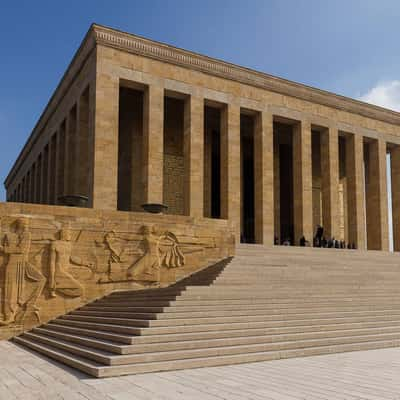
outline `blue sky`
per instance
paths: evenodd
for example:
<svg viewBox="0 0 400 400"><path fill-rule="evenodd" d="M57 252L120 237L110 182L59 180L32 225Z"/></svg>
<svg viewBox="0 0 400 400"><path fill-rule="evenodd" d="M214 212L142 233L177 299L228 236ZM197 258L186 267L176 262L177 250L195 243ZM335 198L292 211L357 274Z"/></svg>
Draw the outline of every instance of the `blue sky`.
<svg viewBox="0 0 400 400"><path fill-rule="evenodd" d="M193 0L99 1L71 0L67 2L49 1L3 1L0 8L0 179L3 181L91 23L96 22L219 58L323 89L381 104L394 109L400 109L400 2L396 0L338 0L332 1L296 0L250 0L246 2L237 0ZM4 200L4 190L0 188L0 200Z"/></svg>

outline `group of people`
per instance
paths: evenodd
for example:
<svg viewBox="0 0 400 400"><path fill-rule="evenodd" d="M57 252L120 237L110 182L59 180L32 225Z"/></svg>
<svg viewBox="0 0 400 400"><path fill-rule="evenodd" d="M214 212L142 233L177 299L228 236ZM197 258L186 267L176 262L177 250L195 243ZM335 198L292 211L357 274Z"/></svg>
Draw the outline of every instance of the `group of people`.
<svg viewBox="0 0 400 400"><path fill-rule="evenodd" d="M348 249L356 249L355 243L347 243L343 240L338 240L333 237L331 238L326 238L324 235L324 230L322 226L321 225L317 225L316 234L314 237L313 243L313 247L327 248ZM302 245L300 242L300 246Z"/></svg>
<svg viewBox="0 0 400 400"><path fill-rule="evenodd" d="M347 243L343 240L338 240L333 237L331 238L326 238L324 235L324 230L321 225L317 225L316 233L313 239L313 247L325 248L348 249L356 249L355 243ZM276 236L275 239L275 246L280 244L286 246L291 246L294 242L289 238L284 239L281 244ZM304 235L299 239L299 247L309 247L310 243Z"/></svg>

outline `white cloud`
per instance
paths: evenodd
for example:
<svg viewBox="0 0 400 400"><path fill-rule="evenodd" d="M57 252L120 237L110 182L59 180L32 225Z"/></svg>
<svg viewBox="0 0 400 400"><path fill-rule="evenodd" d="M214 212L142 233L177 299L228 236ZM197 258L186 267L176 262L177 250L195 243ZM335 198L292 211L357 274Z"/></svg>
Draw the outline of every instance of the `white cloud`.
<svg viewBox="0 0 400 400"><path fill-rule="evenodd" d="M400 111L400 80L389 81L380 83L371 89L365 94L360 97L360 100L396 111Z"/></svg>

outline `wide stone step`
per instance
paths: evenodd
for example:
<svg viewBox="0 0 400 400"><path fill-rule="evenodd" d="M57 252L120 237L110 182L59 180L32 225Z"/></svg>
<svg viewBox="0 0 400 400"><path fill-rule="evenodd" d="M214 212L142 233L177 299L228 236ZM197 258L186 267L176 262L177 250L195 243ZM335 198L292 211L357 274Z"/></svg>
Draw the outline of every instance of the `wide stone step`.
<svg viewBox="0 0 400 400"><path fill-rule="evenodd" d="M180 296L176 295L172 296L156 295L155 294L151 296L128 296L120 297L122 296L112 297L111 296L101 299L95 301L100 304L104 302L119 302L127 300L131 301L142 302L154 301L161 302L167 302L175 299Z"/></svg>
<svg viewBox="0 0 400 400"><path fill-rule="evenodd" d="M86 327L82 327L76 324L70 324L69 321L56 321L44 326L45 329L103 339L108 339L125 344L146 344L176 342L184 341L217 339L224 338L243 337L305 333L327 332L364 330L371 329L399 329L400 325L400 321L381 321L338 324L314 325L306 326L302 325L287 327L249 327L233 329L230 326L226 329L191 332L183 332L171 333L167 335L163 334L143 335L145 336L134 335L130 335L123 333L118 333L118 326L111 326L114 329L110 332L110 326L95 324L95 326Z"/></svg>
<svg viewBox="0 0 400 400"><path fill-rule="evenodd" d="M80 334L74 334L51 330L43 328L35 328L34 333L40 335L62 340L72 343L107 351L111 353L120 354L134 354L151 353L168 351L202 349L216 347L223 347L241 345L246 345L267 343L288 342L303 340L310 340L358 336L366 336L388 334L396 334L400 335L400 326L395 327L377 328L346 330L337 330L331 331L285 334L277 334L267 335L230 337L227 333L227 336L222 338L174 341L159 342L159 343L127 345L120 344L110 341L96 339Z"/></svg>
<svg viewBox="0 0 400 400"><path fill-rule="evenodd" d="M191 290L176 298L175 301L198 300L213 300L256 299L292 299L292 301L306 297L310 299L318 300L322 299L329 300L348 298L352 299L365 298L370 300L384 298L396 298L400 296L396 293L392 293L387 291L383 291L377 294L375 291L367 293L351 291L347 292L329 292L325 294L321 291L321 293L312 292L312 291L296 293L292 292L288 293L286 297L283 292L276 293L266 290L265 292L257 293L250 291L252 290L238 291L239 290L233 291L193 291Z"/></svg>
<svg viewBox="0 0 400 400"><path fill-rule="evenodd" d="M142 329L138 327L126 326L110 324L105 324L90 322L80 321L65 319L58 318L58 319L49 323L49 324L64 325L81 328L88 329L94 329L98 331L110 332L114 332L119 334L138 335L142 335Z"/></svg>
<svg viewBox="0 0 400 400"><path fill-rule="evenodd" d="M139 301L133 300L123 300L110 302L105 299L101 299L103 300L98 300L94 302L90 303L90 305L93 305L101 307L111 306L114 307L114 306L127 305L131 304L140 307L146 307L150 306L155 307L168 307L174 300L162 300L158 301L154 300L144 300Z"/></svg>
<svg viewBox="0 0 400 400"><path fill-rule="evenodd" d="M235 322L231 321L207 323L192 323L192 321L183 320L180 324L168 324L151 326L146 328L135 326L133 322L129 319L93 318L82 320L64 317L57 320L57 324L63 324L73 326L125 333L131 333L135 335L148 335L161 334L182 333L224 330L282 327L299 326L332 325L337 325L339 330L341 325L348 323L382 322L395 323L400 322L400 318L397 316L387 316L340 317L332 318L307 318L303 319L299 318L277 318L271 321L244 319ZM170 321L152 321L150 322L171 322Z"/></svg>
<svg viewBox="0 0 400 400"><path fill-rule="evenodd" d="M204 298L200 296L195 299L178 298L176 300L164 303L164 307L170 306L175 307L217 306L230 305L247 305L251 308L253 305L266 304L276 305L295 304L305 304L309 305L321 302L328 303L332 305L347 304L390 304L398 302L400 297L391 295L371 297L372 296L353 296L344 297L342 296L329 297L325 296L287 297L283 297L245 298L238 297L229 299L213 298ZM134 301L130 302L129 301L117 303L90 303L93 305L106 308L107 307L147 306L159 306L158 303L149 302L145 303L138 303Z"/></svg>
<svg viewBox="0 0 400 400"><path fill-rule="evenodd" d="M381 316L382 315L400 315L400 309L378 310L339 310L335 309L329 310L325 309L319 312L315 309L302 308L304 309L280 309L276 310L272 309L262 309L240 310L229 311L225 310L221 311L200 311L168 313L137 313L118 311L109 312L105 311L78 310L72 312L68 315L75 315L93 317L127 318L135 320L139 319L150 320L170 320L171 323L178 322L183 319L193 320L194 316L199 319L199 323L204 322L212 318L220 317L219 320L224 322L224 318L235 317L254 317L258 320L268 320L272 319L276 316L286 316L293 315L300 318L311 314L315 318L336 316L343 317L371 315ZM155 326L153 322L150 322L149 326Z"/></svg>
<svg viewBox="0 0 400 400"><path fill-rule="evenodd" d="M54 339L58 339L78 344L89 347L106 351L112 353L119 354L123 354L123 348L127 345L123 345L120 343L109 340L98 339L89 337L81 334L79 335L75 335L52 330L44 327L33 328L33 333L37 335L46 336L50 337ZM29 335L31 332L28 332L24 335Z"/></svg>
<svg viewBox="0 0 400 400"><path fill-rule="evenodd" d="M152 320L141 320L124 316L119 317L117 316L112 317L102 316L82 315L68 314L59 318L64 319L88 322L92 322L112 324L139 327L156 327L185 326L209 324L217 324L263 322L263 323L272 322L272 323L284 321L291 323L295 323L295 321L310 321L311 324L315 320L338 320L338 321L354 319L367 320L385 319L392 320L400 319L400 312L396 311L388 312L364 311L354 312L351 311L343 313L336 312L330 313L318 313L310 312L302 314L298 313L281 313L274 315L269 314L259 315L242 315L236 316L183 318Z"/></svg>
<svg viewBox="0 0 400 400"><path fill-rule="evenodd" d="M264 343L217 347L212 347L199 349L172 351L164 351L152 353L117 355L104 351L58 339L54 339L43 335L32 333L24 333L22 337L70 352L79 356L107 365L122 365L140 363L170 361L203 357L210 357L271 351L286 350L315 347L378 341L391 340L400 340L400 332L387 334L356 336L303 340L299 340L288 342Z"/></svg>
<svg viewBox="0 0 400 400"><path fill-rule="evenodd" d="M356 304L351 302L334 304L327 302L303 304L305 303L263 303L249 304L215 305L178 306L162 307L146 307L124 306L115 307L111 306L101 306L87 305L76 311L105 312L126 312L150 314L158 314L162 313L162 318L174 318L173 314L189 313L194 316L198 313L219 312L223 313L236 311L239 312L251 312L253 311L257 313L262 311L274 313L279 312L279 310L287 311L300 312L311 310L312 312L337 311L353 311L392 310L400 310L400 302L389 301L385 303L375 304L366 303Z"/></svg>
<svg viewBox="0 0 400 400"><path fill-rule="evenodd" d="M48 345L40 344L25 338L17 337L15 341L65 364L81 370L96 377L107 377L150 372L205 367L209 366L228 365L250 362L262 361L294 357L324 354L341 352L393 347L398 346L400 343L399 339L368 342L315 347L280 351L273 351L222 356L194 358L171 361L132 364L117 366L102 366L97 363L78 356L71 353Z"/></svg>

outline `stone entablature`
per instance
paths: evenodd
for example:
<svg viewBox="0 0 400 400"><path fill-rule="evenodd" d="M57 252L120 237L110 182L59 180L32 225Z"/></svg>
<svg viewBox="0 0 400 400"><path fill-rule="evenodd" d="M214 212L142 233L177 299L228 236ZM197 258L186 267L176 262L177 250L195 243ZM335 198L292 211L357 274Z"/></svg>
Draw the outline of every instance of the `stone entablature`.
<svg viewBox="0 0 400 400"><path fill-rule="evenodd" d="M0 339L5 339L75 309L80 306L119 289L139 290L149 288L165 287L219 260L233 255L235 245L234 237L227 221L199 219L185 217L104 211L35 205L2 204L0 206L0 262L2 266L0 277Z"/></svg>
<svg viewBox="0 0 400 400"><path fill-rule="evenodd" d="M182 49L127 33L97 25L93 25L93 31L96 43L105 46L166 62L214 75L226 79L230 79L242 83L319 104L372 118L399 125L400 121L400 113L349 98L264 73Z"/></svg>

